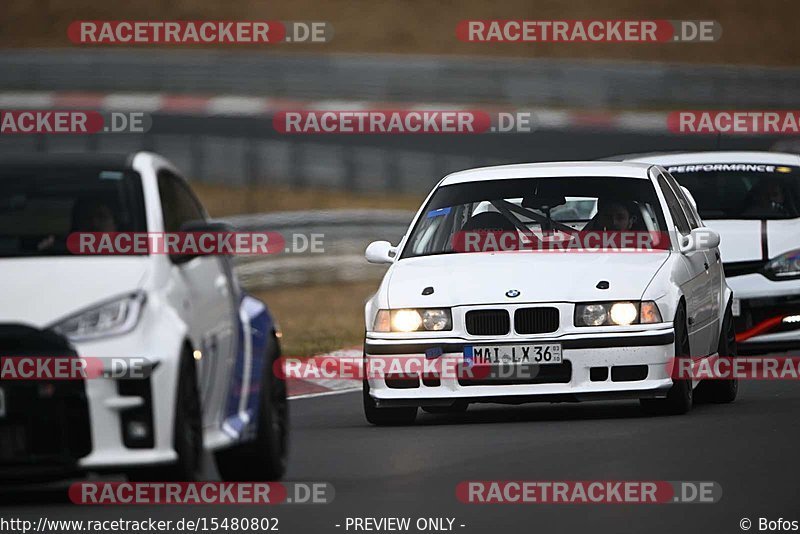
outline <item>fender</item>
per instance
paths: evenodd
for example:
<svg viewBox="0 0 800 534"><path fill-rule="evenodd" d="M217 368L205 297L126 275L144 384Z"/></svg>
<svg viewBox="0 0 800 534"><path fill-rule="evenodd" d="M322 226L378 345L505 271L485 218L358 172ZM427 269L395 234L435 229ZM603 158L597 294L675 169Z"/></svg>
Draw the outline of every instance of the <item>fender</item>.
<svg viewBox="0 0 800 534"><path fill-rule="evenodd" d="M223 432L238 442L249 441L256 435L260 395L264 386L262 382L266 365L270 365L268 358L278 347L275 346L275 325L274 320L265 303L243 292L239 300L237 328L237 352L225 407L224 418L222 425Z"/></svg>

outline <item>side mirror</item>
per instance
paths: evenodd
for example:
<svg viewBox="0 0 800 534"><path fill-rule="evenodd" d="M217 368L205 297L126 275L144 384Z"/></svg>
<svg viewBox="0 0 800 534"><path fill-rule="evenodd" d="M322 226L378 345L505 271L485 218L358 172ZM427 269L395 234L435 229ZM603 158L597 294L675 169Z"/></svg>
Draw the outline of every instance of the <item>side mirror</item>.
<svg viewBox="0 0 800 534"><path fill-rule="evenodd" d="M688 236L679 235L679 245L681 253L687 253L695 251L708 250L718 247L721 241L720 234L710 228L703 227L692 230Z"/></svg>
<svg viewBox="0 0 800 534"><path fill-rule="evenodd" d="M365 252L366 259L369 263L378 264L389 264L394 262L397 252L396 247L393 247L389 241L376 241L369 244Z"/></svg>
<svg viewBox="0 0 800 534"><path fill-rule="evenodd" d="M235 231L233 227L227 223L218 221L198 219L185 222L179 227L179 232L184 233L209 233L230 232ZM186 263L195 258L206 256L206 254L196 253L198 254L171 254L170 258L173 263L178 264Z"/></svg>

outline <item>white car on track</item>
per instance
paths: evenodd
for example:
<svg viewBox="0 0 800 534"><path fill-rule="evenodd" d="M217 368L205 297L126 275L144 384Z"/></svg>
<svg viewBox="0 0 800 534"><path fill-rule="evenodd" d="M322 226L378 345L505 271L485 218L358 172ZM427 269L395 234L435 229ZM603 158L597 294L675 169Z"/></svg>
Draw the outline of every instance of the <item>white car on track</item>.
<svg viewBox="0 0 800 534"><path fill-rule="evenodd" d="M676 358L700 358L735 355L730 294L719 258L719 236L704 226L674 179L660 167L638 163L570 162L513 165L468 170L448 175L435 186L397 247L385 241L374 242L365 251L368 262L391 264L376 294L366 304L365 370L386 357L438 359L474 371L480 367L489 373L366 374L363 401L367 420L378 425L411 423L420 407L431 412L464 410L470 402L563 401L636 398L649 413L684 413L692 407L694 388L700 385L709 399L728 403L737 396L736 380L693 381L673 379L670 369ZM662 237L658 247L560 251L471 249L456 245L465 233L489 234L500 231L506 236L569 239L577 235L633 232ZM512 369L511 376L494 372L505 365Z"/></svg>
<svg viewBox="0 0 800 534"><path fill-rule="evenodd" d="M733 311L740 351L751 353L762 353L800 349L800 155L771 152L747 152L717 151L705 152L644 155L625 159L656 164L667 169L695 198L700 216L721 235L721 251L726 277L734 293Z"/></svg>
<svg viewBox="0 0 800 534"><path fill-rule="evenodd" d="M71 477L87 471L126 471L131 477L186 480L196 478L203 450L215 451L219 471L227 480L280 478L286 463L287 416L285 383L274 376L272 364L280 353L276 323L263 303L241 291L227 256L150 254L73 256L65 241L72 232L164 232L218 230L224 227L208 219L205 211L175 166L153 153L138 153L130 156L76 155L0 158L0 278L3 289L0 301L0 357L96 358L104 368L111 361L123 362L138 358L147 372L138 377L109 374L75 380L0 380L0 482Z"/></svg>

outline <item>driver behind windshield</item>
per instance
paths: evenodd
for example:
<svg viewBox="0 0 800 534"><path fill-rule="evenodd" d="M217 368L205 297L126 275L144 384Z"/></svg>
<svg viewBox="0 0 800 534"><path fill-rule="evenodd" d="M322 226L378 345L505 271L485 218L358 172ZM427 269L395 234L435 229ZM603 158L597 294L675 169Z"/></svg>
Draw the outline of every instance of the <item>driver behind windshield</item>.
<svg viewBox="0 0 800 534"><path fill-rule="evenodd" d="M770 180L759 184L757 191L754 191L755 200L755 204L745 210L744 215L749 216L772 217L784 217L789 215L789 210L787 207L787 200L783 185L779 182Z"/></svg>
<svg viewBox="0 0 800 534"><path fill-rule="evenodd" d="M615 199L601 198L598 201L598 209L597 213L587 224L584 228L584 231L625 231L634 230L639 218L636 214L635 204Z"/></svg>

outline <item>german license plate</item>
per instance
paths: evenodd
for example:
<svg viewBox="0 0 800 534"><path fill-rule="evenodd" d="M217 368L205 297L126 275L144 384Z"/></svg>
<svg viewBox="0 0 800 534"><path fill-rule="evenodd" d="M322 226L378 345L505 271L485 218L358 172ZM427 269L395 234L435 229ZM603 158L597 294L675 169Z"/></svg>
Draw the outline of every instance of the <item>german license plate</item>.
<svg viewBox="0 0 800 534"><path fill-rule="evenodd" d="M538 364L542 365L562 363L562 348L560 344L521 344L519 345L485 345L465 347L464 358L477 365L498 364Z"/></svg>

